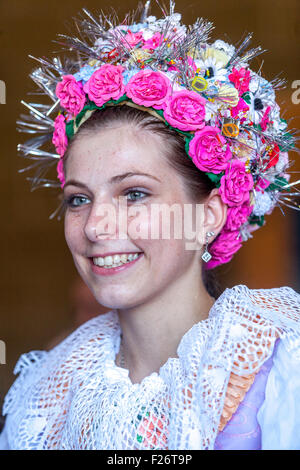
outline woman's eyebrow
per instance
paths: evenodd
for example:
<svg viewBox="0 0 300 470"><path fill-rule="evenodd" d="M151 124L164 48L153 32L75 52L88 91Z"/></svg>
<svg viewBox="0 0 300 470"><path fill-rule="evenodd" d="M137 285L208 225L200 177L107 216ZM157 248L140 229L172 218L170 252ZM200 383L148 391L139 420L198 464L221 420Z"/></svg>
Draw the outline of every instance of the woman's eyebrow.
<svg viewBox="0 0 300 470"><path fill-rule="evenodd" d="M160 182L162 181L158 178L152 175L146 173L140 172L129 172L122 174L113 176L109 181L109 183L114 183L119 182L129 177L136 176L136 175L149 177L158 181ZM72 179L68 181L67 181L63 188L65 188L69 185L77 186L78 187L82 187L86 189L89 189L87 185L85 183Z"/></svg>
<svg viewBox="0 0 300 470"><path fill-rule="evenodd" d="M108 181L111 183L119 182L129 177L136 176L136 175L149 177L158 181L160 182L162 181L158 178L152 175L146 173L140 172L129 172L119 175L114 176Z"/></svg>
<svg viewBox="0 0 300 470"><path fill-rule="evenodd" d="M87 185L79 181L73 180L74 179L67 181L64 186L65 189L68 185L71 185L86 188L84 189L89 189Z"/></svg>

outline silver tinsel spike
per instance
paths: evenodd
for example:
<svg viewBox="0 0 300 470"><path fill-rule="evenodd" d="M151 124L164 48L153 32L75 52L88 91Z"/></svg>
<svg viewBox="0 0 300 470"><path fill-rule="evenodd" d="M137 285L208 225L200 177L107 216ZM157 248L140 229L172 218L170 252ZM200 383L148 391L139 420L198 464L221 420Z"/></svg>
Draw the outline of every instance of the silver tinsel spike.
<svg viewBox="0 0 300 470"><path fill-rule="evenodd" d="M23 144L18 144L17 149L18 151L22 152L26 155L35 155L43 157L49 157L53 159L59 159L60 157L60 155L48 152L38 149L32 148L34 147L27 146Z"/></svg>
<svg viewBox="0 0 300 470"><path fill-rule="evenodd" d="M165 18L167 17L167 10L164 4L160 3L160 1L158 0L156 0L156 2L161 11Z"/></svg>
<svg viewBox="0 0 300 470"><path fill-rule="evenodd" d="M100 30L102 27L89 11L85 8L82 8L82 10L92 21Z"/></svg>
<svg viewBox="0 0 300 470"><path fill-rule="evenodd" d="M53 105L46 113L46 116L49 116L54 110L55 109L59 106L60 102L59 98Z"/></svg>
<svg viewBox="0 0 300 470"><path fill-rule="evenodd" d="M29 104L22 100L21 99L21 103L36 115L52 124L52 125L54 124L52 119L51 119L47 116L46 116L35 108Z"/></svg>
<svg viewBox="0 0 300 470"><path fill-rule="evenodd" d="M29 133L36 132L46 132L48 129L48 127L34 123L26 122L17 120L16 123L19 127L16 128L18 132L25 132Z"/></svg>
<svg viewBox="0 0 300 470"><path fill-rule="evenodd" d="M150 0L147 0L144 6L140 19L140 23L144 23L149 14L150 6L150 2L151 4Z"/></svg>
<svg viewBox="0 0 300 470"><path fill-rule="evenodd" d="M237 46L235 53L232 56L228 62L226 66L227 68L232 66L238 58L248 46L252 38L253 34L254 33L248 33L246 37L242 42L240 46Z"/></svg>
<svg viewBox="0 0 300 470"><path fill-rule="evenodd" d="M31 188L31 192L41 188L60 188L60 183L58 182L41 178L38 184L35 180L35 178L31 177L27 177L26 180L31 182L32 186Z"/></svg>
<svg viewBox="0 0 300 470"><path fill-rule="evenodd" d="M97 60L100 60L101 58L97 52L95 52L94 48L89 46L79 39L77 38L70 37L66 35L62 34L58 34L58 36L64 38L66 42L58 41L54 40L53 42L55 42L63 46L66 46L66 51L73 50L78 51L87 59L91 59L93 58Z"/></svg>
<svg viewBox="0 0 300 470"><path fill-rule="evenodd" d="M174 14L175 10L175 2L172 0L170 0L169 13L170 16Z"/></svg>
<svg viewBox="0 0 300 470"><path fill-rule="evenodd" d="M286 189L290 187L292 187L298 184L300 184L300 178L299 180L285 185L280 188L285 189Z"/></svg>
<svg viewBox="0 0 300 470"><path fill-rule="evenodd" d="M56 209L49 217L50 220L57 216L57 219L58 221L61 220L61 216L64 214L65 210L65 205L64 200L62 200L59 205Z"/></svg>
<svg viewBox="0 0 300 470"><path fill-rule="evenodd" d="M244 55L239 58L232 64L231 64L232 66L237 64L239 62L243 63L244 62L248 62L252 60L259 55L264 53L267 52L267 49L262 49L261 45L260 47L259 45L258 47L251 49L244 54Z"/></svg>

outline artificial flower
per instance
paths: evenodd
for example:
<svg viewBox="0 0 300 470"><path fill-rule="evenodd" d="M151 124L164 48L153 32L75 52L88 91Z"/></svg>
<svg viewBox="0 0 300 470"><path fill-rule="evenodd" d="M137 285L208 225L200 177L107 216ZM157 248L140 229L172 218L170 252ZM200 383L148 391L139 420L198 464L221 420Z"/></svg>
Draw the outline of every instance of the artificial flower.
<svg viewBox="0 0 300 470"><path fill-rule="evenodd" d="M62 80L57 84L56 89L56 94L60 101L61 106L70 113L75 116L82 110L84 106L86 101L86 97L84 92L83 87L81 82L77 82L76 78L72 75L65 75Z"/></svg>
<svg viewBox="0 0 300 470"><path fill-rule="evenodd" d="M242 224L246 222L249 216L253 210L253 206L249 205L249 204L248 200L247 202L242 204L242 205L237 206L229 207L227 213L227 218L224 227L225 230L230 230L232 231L238 229Z"/></svg>
<svg viewBox="0 0 300 470"><path fill-rule="evenodd" d="M242 244L242 239L240 234L238 230L231 231L225 230L224 227L218 236L212 243L209 250L212 257L206 265L206 269L211 269L221 264L229 262L232 258L235 253L241 248Z"/></svg>
<svg viewBox="0 0 300 470"><path fill-rule="evenodd" d="M126 93L128 97L132 99L132 101L140 105L160 109L164 108L167 97L171 94L171 83L167 77L163 73L150 70L145 70L137 73L130 79L126 87Z"/></svg>
<svg viewBox="0 0 300 470"><path fill-rule="evenodd" d="M229 146L225 138L221 133L219 127L205 126L202 130L196 131L194 136L189 145L189 153L195 165L202 171L206 172L219 173L227 168L228 162L232 156Z"/></svg>
<svg viewBox="0 0 300 470"><path fill-rule="evenodd" d="M249 90L249 85L251 77L250 75L250 71L243 67L242 66L239 70L234 67L233 66L232 72L228 77L229 79L234 85L238 91L240 96Z"/></svg>
<svg viewBox="0 0 300 470"><path fill-rule="evenodd" d="M118 65L117 66L108 64L104 64L97 70L93 74L90 78L88 82L84 86L84 90L88 95L91 101L93 101L96 105L100 107L110 99L118 100L125 92L125 87L123 81L122 72L124 69L122 66Z"/></svg>
<svg viewBox="0 0 300 470"><path fill-rule="evenodd" d="M205 104L206 100L194 91L184 90L175 92L167 99L164 115L169 124L183 131L192 131L202 129L205 124Z"/></svg>
<svg viewBox="0 0 300 470"><path fill-rule="evenodd" d="M234 206L242 204L249 199L249 192L253 187L253 178L251 173L246 173L245 164L239 160L234 160L229 163L224 175L221 177L220 184L219 192L224 203L228 204L230 206Z"/></svg>
<svg viewBox="0 0 300 470"><path fill-rule="evenodd" d="M68 141L66 133L66 128L64 115L60 114L55 118L54 123L54 130L52 140L57 152L60 156L63 156L66 150L68 145Z"/></svg>
<svg viewBox="0 0 300 470"><path fill-rule="evenodd" d="M203 52L200 59L195 60L196 65L200 70L205 79L210 80L228 81L227 76L228 71L225 67L229 59L228 55L221 51L208 46Z"/></svg>

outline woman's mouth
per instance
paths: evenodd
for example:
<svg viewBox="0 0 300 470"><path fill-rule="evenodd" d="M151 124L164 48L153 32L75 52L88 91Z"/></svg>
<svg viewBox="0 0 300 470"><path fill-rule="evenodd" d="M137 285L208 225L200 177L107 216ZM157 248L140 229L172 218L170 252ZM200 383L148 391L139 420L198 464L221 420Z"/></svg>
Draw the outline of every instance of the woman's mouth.
<svg viewBox="0 0 300 470"><path fill-rule="evenodd" d="M100 257L94 257L90 258L92 265L92 270L97 274L107 275L108 274L113 274L122 271L135 263L139 259L140 259L144 252L140 252L138 253L121 253L107 256L103 257L99 256Z"/></svg>

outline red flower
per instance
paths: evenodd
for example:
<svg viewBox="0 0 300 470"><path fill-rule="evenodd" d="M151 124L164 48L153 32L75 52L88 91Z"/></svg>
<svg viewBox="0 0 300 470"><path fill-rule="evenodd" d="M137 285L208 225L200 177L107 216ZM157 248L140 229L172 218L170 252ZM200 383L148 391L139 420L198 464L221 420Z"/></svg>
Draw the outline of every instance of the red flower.
<svg viewBox="0 0 300 470"><path fill-rule="evenodd" d="M278 163L280 150L278 145L274 143L270 151L269 149L268 155L269 158L268 163L266 167L266 170L274 166Z"/></svg>
<svg viewBox="0 0 300 470"><path fill-rule="evenodd" d="M229 80L233 83L235 87L239 92L239 96L240 96L244 93L249 90L250 76L250 71L245 69L246 68L241 68L238 70L235 68L233 68L232 72L229 76Z"/></svg>

